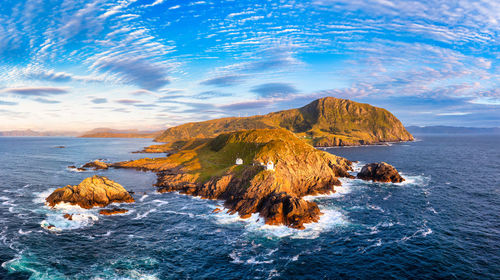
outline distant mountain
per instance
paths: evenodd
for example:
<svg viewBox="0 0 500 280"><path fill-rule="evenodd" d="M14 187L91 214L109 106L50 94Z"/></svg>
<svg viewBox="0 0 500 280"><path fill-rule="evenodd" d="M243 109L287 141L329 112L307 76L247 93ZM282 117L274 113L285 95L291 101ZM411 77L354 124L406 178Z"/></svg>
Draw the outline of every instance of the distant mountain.
<svg viewBox="0 0 500 280"><path fill-rule="evenodd" d="M249 117L238 117L224 118L200 122L189 123L170 128L165 131L154 140L158 142L170 142L195 138L211 138L223 133L252 129L284 128L291 131L314 146L344 146L413 140L413 136L407 131L398 119L387 110L369 105L348 100L326 97L314 101L304 107Z"/></svg>
<svg viewBox="0 0 500 280"><path fill-rule="evenodd" d="M29 129L25 130L20 130L4 131L0 131L0 137L30 137L38 137L45 136L43 137L58 136L75 136L79 133L74 132L64 131L54 131L42 132L36 131Z"/></svg>
<svg viewBox="0 0 500 280"><path fill-rule="evenodd" d="M408 126L407 129L409 131L413 134L500 134L500 127L481 128L471 127L464 127L442 126L422 126L424 127L416 126Z"/></svg>
<svg viewBox="0 0 500 280"><path fill-rule="evenodd" d="M86 138L153 138L159 135L161 133L158 131L140 131L135 129L133 130L119 130L107 128L96 128L85 133L77 137Z"/></svg>

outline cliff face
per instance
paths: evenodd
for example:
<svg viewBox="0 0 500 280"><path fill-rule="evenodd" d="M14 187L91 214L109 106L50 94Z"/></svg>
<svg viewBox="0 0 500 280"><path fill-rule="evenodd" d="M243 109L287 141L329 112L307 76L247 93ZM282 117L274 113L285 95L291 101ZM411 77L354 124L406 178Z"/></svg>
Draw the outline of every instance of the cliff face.
<svg viewBox="0 0 500 280"><path fill-rule="evenodd" d="M253 213L258 213L265 219L266 223L275 225L282 224L295 228L303 228L303 223L316 222L321 214L317 204L303 200L302 196L332 192L335 185L340 185L339 177L351 177L347 172L351 167L351 162L343 158L318 150L301 140L292 133L284 129L256 129L222 134L213 139L197 141L185 146L175 153L166 158L144 159L113 164L114 167L133 168L158 172L157 186L161 192L177 191L206 198L224 200L227 208L243 217L247 217ZM274 162L274 170L266 170L262 163ZM237 158L241 158L244 164L238 165L234 164Z"/></svg>
<svg viewBox="0 0 500 280"><path fill-rule="evenodd" d="M315 101L301 108L281 111L259 116L236 118L225 118L201 122L189 123L167 129L154 140L160 142L171 142L196 138L211 138L223 133L249 129L284 128L294 133L314 146L344 146L366 144L372 144L382 142L405 141L413 140L412 136L404 127L399 120L387 110L369 105L355 102L349 100L326 97Z"/></svg>

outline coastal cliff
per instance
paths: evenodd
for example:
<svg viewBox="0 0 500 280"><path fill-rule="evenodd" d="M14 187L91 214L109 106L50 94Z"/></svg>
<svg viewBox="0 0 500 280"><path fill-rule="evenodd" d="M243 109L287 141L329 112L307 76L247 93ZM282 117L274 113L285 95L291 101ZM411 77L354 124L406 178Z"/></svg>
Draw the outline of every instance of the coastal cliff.
<svg viewBox="0 0 500 280"><path fill-rule="evenodd" d="M326 97L314 101L304 107L249 117L240 117L224 118L200 122L189 123L170 128L154 139L158 142L171 142L201 138L212 138L222 133L231 132L248 129L260 129L283 128L293 132L299 137L314 146L324 147L329 146L345 146L375 144L385 142L410 141L414 138L405 128L399 120L387 110L375 107L368 104L359 103L345 99L339 99L331 97ZM162 147L156 146L153 152L160 152Z"/></svg>
<svg viewBox="0 0 500 280"><path fill-rule="evenodd" d="M321 213L316 203L304 200L304 196L334 192L334 187L341 184L337 177L352 177L348 172L351 168L351 162L346 159L318 150L300 139L290 131L283 129L255 129L221 134L215 138L194 141L167 157L150 159L148 158L111 164L115 168L131 168L158 172L157 188L161 192L176 191L209 199L218 199L223 200L230 213L237 213L244 218L258 212L268 225L285 225L302 230L305 223L318 221Z"/></svg>

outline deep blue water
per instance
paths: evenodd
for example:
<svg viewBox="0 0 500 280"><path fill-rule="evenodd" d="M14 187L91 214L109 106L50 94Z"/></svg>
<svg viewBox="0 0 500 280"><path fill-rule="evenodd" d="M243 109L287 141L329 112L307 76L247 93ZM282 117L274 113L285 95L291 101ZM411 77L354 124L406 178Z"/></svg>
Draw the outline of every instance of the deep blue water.
<svg viewBox="0 0 500 280"><path fill-rule="evenodd" d="M363 279L401 278L412 279L500 279L500 136L454 136L420 136L420 141L383 146L326 149L332 153L365 163L377 161L386 161L396 166L407 180L403 185L376 184L347 179L334 195L310 198L317 201L324 214L319 223L310 225L303 231L263 225L255 215L247 221L225 214L210 214L219 203L173 193L157 194L152 186L155 180L154 174L127 170L110 170L95 172L75 172L65 167L75 164L79 165L98 158L114 161L138 158L145 155L129 153L151 143L143 139L18 138L0 138L0 279L246 279L328 279L332 278ZM42 201L55 188L79 182L95 173L106 176L135 192L136 204L120 206L131 210L125 215L105 217L97 215L97 210L80 210L76 208L48 209ZM54 232L41 228L44 223L55 224L62 231ZM79 219L71 222L62 218L62 213L76 213ZM64 144L64 149L53 148Z"/></svg>

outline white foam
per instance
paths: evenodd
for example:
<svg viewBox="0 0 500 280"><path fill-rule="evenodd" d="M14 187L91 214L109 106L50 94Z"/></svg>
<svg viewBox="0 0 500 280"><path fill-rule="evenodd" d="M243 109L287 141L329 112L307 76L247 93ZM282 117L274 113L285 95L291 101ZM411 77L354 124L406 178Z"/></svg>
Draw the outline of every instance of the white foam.
<svg viewBox="0 0 500 280"><path fill-rule="evenodd" d="M0 196L0 200L8 200L11 198L4 196Z"/></svg>
<svg viewBox="0 0 500 280"><path fill-rule="evenodd" d="M304 224L305 228L304 230L298 230L283 225L279 226L265 224L264 219L257 213L252 214L250 218L246 219L243 219L236 214L231 215L224 212L227 211L222 211L213 215L215 218L216 223L224 225L239 223L244 223L245 229L249 232L263 235L268 238L278 238L289 237L295 239L314 239L320 236L321 232L329 231L338 227L348 224L347 220L340 211L329 209L321 209L322 215L317 223Z"/></svg>
<svg viewBox="0 0 500 280"><path fill-rule="evenodd" d="M38 193L33 193L35 194L35 198L32 201L35 203L40 204L45 204L46 202L46 200L45 200L55 189L54 188Z"/></svg>
<svg viewBox="0 0 500 280"><path fill-rule="evenodd" d="M150 196L146 194L144 194L140 199L141 203L142 202L148 197Z"/></svg>
<svg viewBox="0 0 500 280"><path fill-rule="evenodd" d="M407 185L411 186L415 185L424 186L428 185L429 181L430 181L430 177L427 177L422 174L423 175L406 175L402 172L400 172L400 175L406 180L400 183L397 183L397 185Z"/></svg>
<svg viewBox="0 0 500 280"><path fill-rule="evenodd" d="M78 206L62 202L64 203L59 203L49 210L46 215L47 215L46 219L41 222L41 227L48 230L54 231L71 230L91 226L97 221L99 220L98 216L97 209L85 209ZM65 213L71 215L71 220L64 217Z"/></svg>

